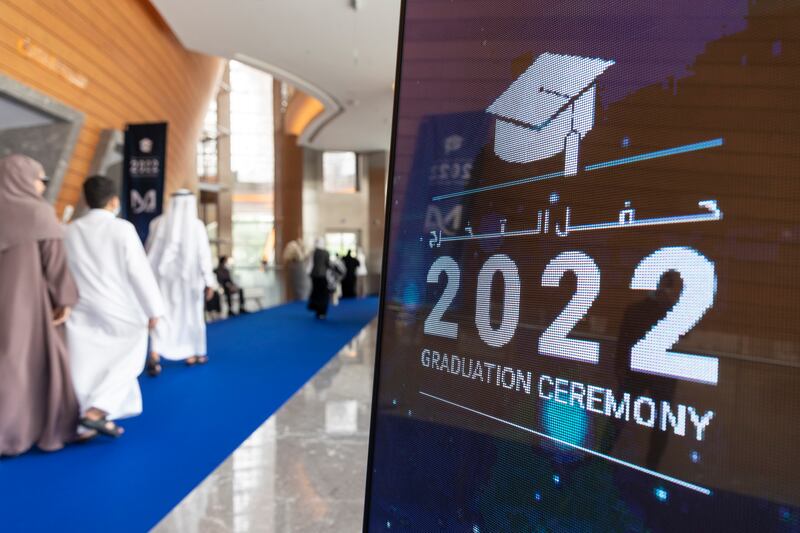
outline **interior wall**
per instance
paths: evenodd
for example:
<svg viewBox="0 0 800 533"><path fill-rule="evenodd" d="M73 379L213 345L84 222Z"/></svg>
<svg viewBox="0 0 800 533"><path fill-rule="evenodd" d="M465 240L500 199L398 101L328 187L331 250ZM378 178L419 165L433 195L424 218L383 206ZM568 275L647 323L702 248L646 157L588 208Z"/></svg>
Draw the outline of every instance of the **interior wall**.
<svg viewBox="0 0 800 533"><path fill-rule="evenodd" d="M287 244L295 239L304 238L303 226L304 222L303 196L304 190L304 149L298 145L298 132L290 126L290 108L299 106L298 102L311 102L298 95L304 94L296 90L287 103L284 99L283 83L275 78L273 84L274 153L275 161L274 203L276 238L276 264L283 264L282 254ZM294 113L295 129L300 122L297 118L301 113ZM287 279L285 285L288 291L291 286Z"/></svg>
<svg viewBox="0 0 800 533"><path fill-rule="evenodd" d="M368 216L369 180L360 175L359 180L359 190L355 193L330 193L324 191L322 176L322 151L305 148L303 152L303 209L302 207L304 241L312 244L317 237L322 237L329 232L337 232L354 231L359 233L361 245L366 251L369 247L369 221ZM359 170L359 174L363 174L363 164Z"/></svg>
<svg viewBox="0 0 800 533"><path fill-rule="evenodd" d="M368 276L367 289L368 293L374 294L379 292L381 275L383 268L383 255L385 226L388 156L388 152L374 152L362 155L362 160L366 169L365 173L369 183L368 216L369 229L368 246L366 252Z"/></svg>
<svg viewBox="0 0 800 533"><path fill-rule="evenodd" d="M126 123L165 121L169 122L166 174L166 192L197 182L195 152L207 105L214 95L223 64L221 59L186 51L147 0L0 0L0 72L84 113L85 119L57 203L58 212L67 204L76 205L80 196L80 186L87 173L103 128L122 129Z"/></svg>

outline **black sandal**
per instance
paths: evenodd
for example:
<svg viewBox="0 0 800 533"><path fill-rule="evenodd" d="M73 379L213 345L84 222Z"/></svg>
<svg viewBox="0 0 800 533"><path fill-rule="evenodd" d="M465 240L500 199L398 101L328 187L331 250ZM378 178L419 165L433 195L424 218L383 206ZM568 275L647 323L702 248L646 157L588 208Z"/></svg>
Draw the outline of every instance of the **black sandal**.
<svg viewBox="0 0 800 533"><path fill-rule="evenodd" d="M158 376L162 371L162 367L160 363L160 359L155 359L150 356L148 356L146 367L147 374L152 377Z"/></svg>
<svg viewBox="0 0 800 533"><path fill-rule="evenodd" d="M94 430L101 434L114 438L118 438L123 434L124 430L113 422L108 420L104 416L104 418L94 420L87 417L85 417L80 420L80 425L88 429Z"/></svg>

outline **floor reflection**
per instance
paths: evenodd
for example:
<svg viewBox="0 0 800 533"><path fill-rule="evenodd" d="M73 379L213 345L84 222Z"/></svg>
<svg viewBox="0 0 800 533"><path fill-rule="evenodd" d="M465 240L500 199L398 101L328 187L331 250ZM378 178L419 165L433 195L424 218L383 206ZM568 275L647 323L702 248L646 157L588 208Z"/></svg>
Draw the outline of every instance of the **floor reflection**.
<svg viewBox="0 0 800 533"><path fill-rule="evenodd" d="M356 532L361 530L367 455L375 341L377 325L375 320L365 328L279 410L258 429L223 463L154 528L155 533L280 532Z"/></svg>

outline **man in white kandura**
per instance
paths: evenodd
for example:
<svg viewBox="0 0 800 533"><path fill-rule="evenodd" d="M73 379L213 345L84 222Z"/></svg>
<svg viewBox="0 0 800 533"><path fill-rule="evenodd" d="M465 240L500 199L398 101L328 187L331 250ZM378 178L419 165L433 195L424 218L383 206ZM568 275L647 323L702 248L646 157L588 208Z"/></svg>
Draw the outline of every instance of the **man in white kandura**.
<svg viewBox="0 0 800 533"><path fill-rule="evenodd" d="M109 178L95 176L87 179L82 187L90 212L68 226L66 240L68 263L78 286L80 297L67 323L67 337L73 382L81 407L81 426L117 438L125 431L113 421L142 413L142 399L137 377L143 370L147 355L148 329L154 328L163 311L162 299L143 247L133 225L116 217L120 204L115 185Z"/></svg>
<svg viewBox="0 0 800 533"><path fill-rule="evenodd" d="M153 334L153 346L149 366L158 367L159 356L172 360L184 360L188 366L207 363L206 332L204 309L204 302L211 298L216 281L212 267L211 253L205 225L198 217L196 198L191 191L181 189L172 195L168 212L156 218L151 225L147 245L149 259L165 300L166 312Z"/></svg>

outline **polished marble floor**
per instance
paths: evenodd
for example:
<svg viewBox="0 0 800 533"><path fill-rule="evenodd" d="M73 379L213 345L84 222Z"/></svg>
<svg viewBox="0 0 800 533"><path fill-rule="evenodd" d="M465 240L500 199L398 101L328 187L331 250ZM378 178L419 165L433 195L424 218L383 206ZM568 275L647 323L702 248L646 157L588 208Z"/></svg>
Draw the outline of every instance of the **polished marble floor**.
<svg viewBox="0 0 800 533"><path fill-rule="evenodd" d="M361 530L368 442L376 325L374 321L366 327L280 409L259 428L223 463L154 528L155 533L300 532L356 532Z"/></svg>

